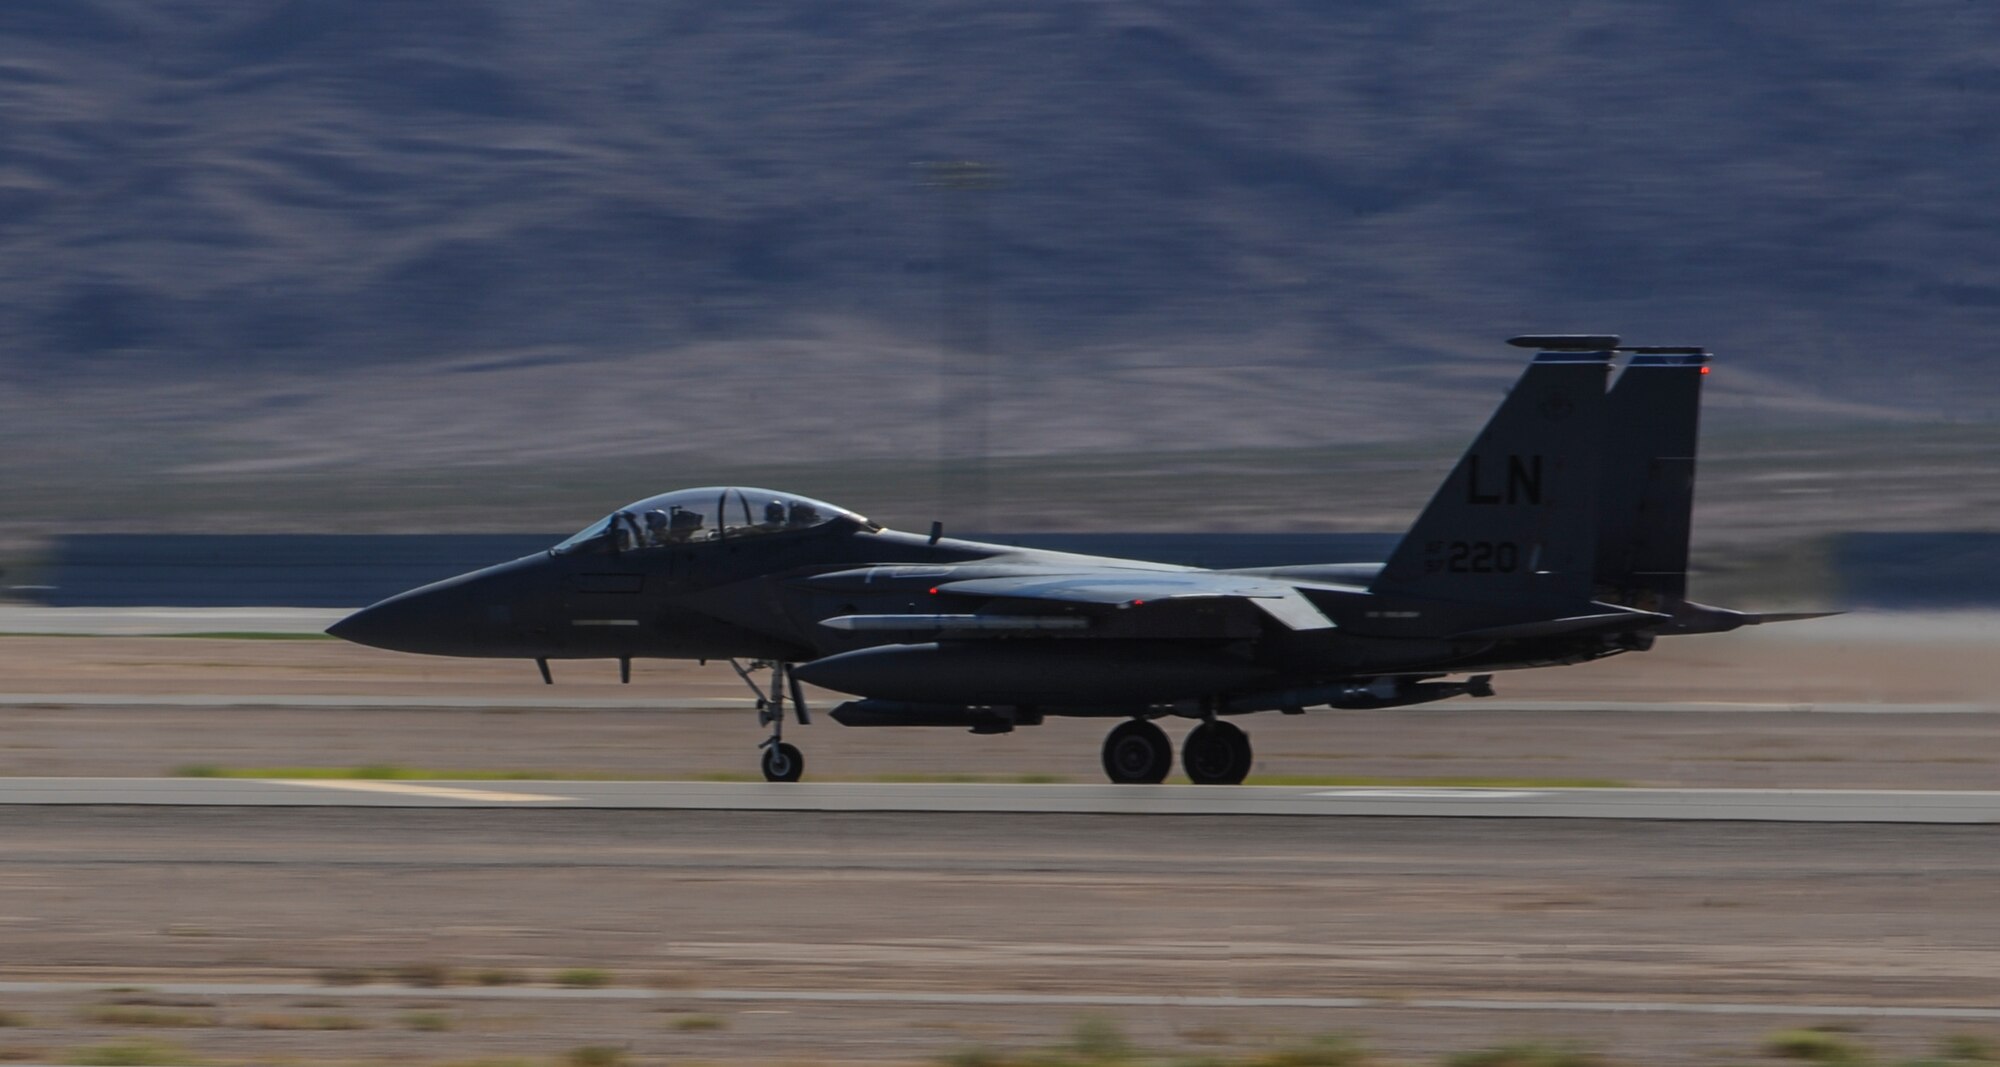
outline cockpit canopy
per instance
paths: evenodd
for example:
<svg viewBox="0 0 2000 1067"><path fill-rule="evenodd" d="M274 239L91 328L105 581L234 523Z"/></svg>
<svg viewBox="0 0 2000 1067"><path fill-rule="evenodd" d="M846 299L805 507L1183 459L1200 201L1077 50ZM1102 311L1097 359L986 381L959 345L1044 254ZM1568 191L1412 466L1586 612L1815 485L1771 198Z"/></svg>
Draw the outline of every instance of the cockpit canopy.
<svg viewBox="0 0 2000 1067"><path fill-rule="evenodd" d="M641 500L607 516L554 547L555 554L641 550L688 545L798 531L843 519L873 531L882 528L857 514L811 498L764 489L741 487L707 487L676 491Z"/></svg>

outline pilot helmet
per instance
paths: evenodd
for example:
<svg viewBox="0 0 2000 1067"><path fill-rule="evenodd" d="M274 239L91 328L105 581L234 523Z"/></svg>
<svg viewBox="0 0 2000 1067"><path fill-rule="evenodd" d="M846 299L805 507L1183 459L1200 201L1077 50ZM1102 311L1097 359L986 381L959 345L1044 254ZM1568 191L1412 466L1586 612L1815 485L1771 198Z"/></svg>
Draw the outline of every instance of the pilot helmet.
<svg viewBox="0 0 2000 1067"><path fill-rule="evenodd" d="M773 499L766 504L764 510L765 522L773 524L785 522L786 517L786 509L784 501Z"/></svg>
<svg viewBox="0 0 2000 1067"><path fill-rule="evenodd" d="M790 512L790 523L795 526L805 526L814 524L819 521L819 514L817 508L807 502L799 501L792 504Z"/></svg>
<svg viewBox="0 0 2000 1067"><path fill-rule="evenodd" d="M656 531L669 527L669 520L667 514L659 509L651 509L645 515L645 525L649 531Z"/></svg>

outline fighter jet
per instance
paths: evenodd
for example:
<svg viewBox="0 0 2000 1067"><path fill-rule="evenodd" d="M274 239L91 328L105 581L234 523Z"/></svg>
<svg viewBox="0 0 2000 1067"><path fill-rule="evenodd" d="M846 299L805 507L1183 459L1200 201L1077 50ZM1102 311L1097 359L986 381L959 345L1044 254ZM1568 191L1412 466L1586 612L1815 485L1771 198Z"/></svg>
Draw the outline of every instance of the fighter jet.
<svg viewBox="0 0 2000 1067"><path fill-rule="evenodd" d="M1758 615L1702 605L1685 598L1700 386L1711 357L1699 347L1623 347L1616 336L1520 336L1509 343L1538 350L1522 375L1387 560L1227 571L1019 548L890 530L854 512L796 494L745 487L704 487L664 493L621 508L546 551L409 591L352 614L327 632L350 641L409 653L536 660L546 682L551 660L614 658L628 682L633 658L725 660L757 696L764 777L781 783L802 777L803 754L783 737L787 707L801 726L812 721L801 683L851 695L830 716L848 727L931 726L1000 734L1062 715L1116 720L1101 750L1105 774L1116 783L1161 783L1173 769L1173 745L1157 721L1172 716L1199 720L1181 745L1181 766L1196 784L1241 784L1253 766L1250 740L1233 719L1254 712L1386 708L1491 694L1495 671L1573 664L1649 649L1658 637L1708 633L1813 615Z"/></svg>

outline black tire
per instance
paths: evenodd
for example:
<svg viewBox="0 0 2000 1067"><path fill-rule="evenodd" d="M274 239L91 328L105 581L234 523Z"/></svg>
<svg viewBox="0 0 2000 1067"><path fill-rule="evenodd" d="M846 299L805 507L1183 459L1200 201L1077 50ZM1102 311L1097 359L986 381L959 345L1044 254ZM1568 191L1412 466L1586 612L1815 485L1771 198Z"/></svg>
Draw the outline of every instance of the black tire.
<svg viewBox="0 0 2000 1067"><path fill-rule="evenodd" d="M780 743L765 747L761 762L763 774L768 782L798 782L802 777L804 762L802 754L798 748L788 743Z"/></svg>
<svg viewBox="0 0 2000 1067"><path fill-rule="evenodd" d="M1173 766L1172 743L1163 730L1149 721L1135 719L1121 724L1110 732L1103 746L1103 765L1110 781L1121 784L1157 784L1163 782Z"/></svg>
<svg viewBox="0 0 2000 1067"><path fill-rule="evenodd" d="M1238 785L1246 779L1252 765L1253 755L1247 734L1232 723L1221 720L1200 724L1184 739L1182 752L1183 766L1190 779L1197 784Z"/></svg>

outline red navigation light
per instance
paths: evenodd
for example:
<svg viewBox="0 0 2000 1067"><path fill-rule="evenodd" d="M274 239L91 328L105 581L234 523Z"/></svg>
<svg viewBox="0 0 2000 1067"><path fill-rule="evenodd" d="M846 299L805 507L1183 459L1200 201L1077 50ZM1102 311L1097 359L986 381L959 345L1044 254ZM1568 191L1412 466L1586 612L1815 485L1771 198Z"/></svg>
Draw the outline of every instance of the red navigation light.
<svg viewBox="0 0 2000 1067"><path fill-rule="evenodd" d="M1699 368L1699 374L1706 375L1710 373L1710 367L1704 365Z"/></svg>
<svg viewBox="0 0 2000 1067"><path fill-rule="evenodd" d="M929 594L934 596L938 595L939 591L938 587L931 587L929 590Z"/></svg>

